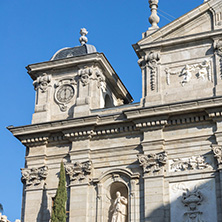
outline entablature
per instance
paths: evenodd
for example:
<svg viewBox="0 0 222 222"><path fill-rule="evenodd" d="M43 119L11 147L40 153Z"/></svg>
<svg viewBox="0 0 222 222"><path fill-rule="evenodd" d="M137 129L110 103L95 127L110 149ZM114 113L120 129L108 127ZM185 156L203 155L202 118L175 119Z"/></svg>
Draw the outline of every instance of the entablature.
<svg viewBox="0 0 222 222"><path fill-rule="evenodd" d="M162 128L166 126L171 126L187 124L195 124L199 122L210 121L215 121L215 118L221 118L222 102L222 97L218 97L202 100L185 102L160 106L129 110L120 112L119 114L111 115L97 115L60 121L48 122L17 127L10 126L8 128L13 134L16 137L26 146L30 146L42 144L47 144L49 142L66 140L67 141L82 140L94 138L100 138L106 136L115 136L143 131L146 130L152 130L158 128ZM57 135L59 131L61 135Z"/></svg>

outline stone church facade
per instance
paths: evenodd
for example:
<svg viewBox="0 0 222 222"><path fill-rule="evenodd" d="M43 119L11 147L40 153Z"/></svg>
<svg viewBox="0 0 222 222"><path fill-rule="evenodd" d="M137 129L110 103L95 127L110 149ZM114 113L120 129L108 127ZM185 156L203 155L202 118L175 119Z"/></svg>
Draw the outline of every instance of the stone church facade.
<svg viewBox="0 0 222 222"><path fill-rule="evenodd" d="M87 44L87 29L81 29L80 46L61 49L48 61L27 66L28 72L32 79L36 92L35 110L31 125L7 128L19 139L26 148L25 166L22 170L22 179L24 186L22 208L22 222L49 222L53 198L56 192L61 161L65 163L68 196L67 205L67 221L72 222L179 222L222 222L222 0L206 1L198 7L162 28L157 28L159 19L156 12L158 5L158 0L149 0L152 13L150 20L152 26L143 34L143 38L133 46L137 55L142 74L142 97L140 103L132 103L133 99L103 53L97 52L95 47ZM124 210L118 220L115 215L117 198L123 202L119 203Z"/></svg>

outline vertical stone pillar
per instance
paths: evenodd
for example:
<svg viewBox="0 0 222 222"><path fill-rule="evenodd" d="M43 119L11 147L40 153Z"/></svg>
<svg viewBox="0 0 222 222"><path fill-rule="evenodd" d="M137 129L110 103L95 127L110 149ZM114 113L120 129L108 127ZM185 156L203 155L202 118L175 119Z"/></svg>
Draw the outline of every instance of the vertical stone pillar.
<svg viewBox="0 0 222 222"><path fill-rule="evenodd" d="M77 139L72 141L72 149L69 154L71 162L65 165L66 172L69 176L70 182L70 202L69 204L70 208L69 221L82 222L90 222L88 211L89 195L89 188L91 179L92 167L92 163L90 160L90 149L88 149L89 145L89 138L85 139Z"/></svg>
<svg viewBox="0 0 222 222"><path fill-rule="evenodd" d="M23 222L29 222L33 221L33 218L37 218L36 221L38 222L42 222L43 220L43 213L44 199L43 192L45 184L45 180L47 176L48 172L48 168L47 166L44 166L40 167L26 168L22 169L22 181L24 184L24 188L23 205L23 210L22 214L23 218Z"/></svg>
<svg viewBox="0 0 222 222"><path fill-rule="evenodd" d="M160 54L159 50L155 51L152 51L148 52L145 56L138 61L139 66L140 65L142 72L142 78L143 96L141 102L142 102L144 106L150 105L161 104L161 96L160 91L159 70Z"/></svg>
<svg viewBox="0 0 222 222"><path fill-rule="evenodd" d="M99 222L103 222L103 211L102 207L103 197L103 192L102 185L101 183L97 183L97 199L96 214L96 221Z"/></svg>
<svg viewBox="0 0 222 222"><path fill-rule="evenodd" d="M90 108L92 109L96 109L101 108L101 92L100 94L101 88L101 83L105 81L105 78L103 74L101 69L99 68L98 64L95 64L93 71L92 80L91 78L89 94L90 94Z"/></svg>
<svg viewBox="0 0 222 222"><path fill-rule="evenodd" d="M51 79L51 75L49 75L45 73L44 73L36 79L33 83L34 86L36 91L36 96L35 113L33 114L32 123L36 123L50 121L50 110L49 105L50 105L51 89L51 84L50 86Z"/></svg>
<svg viewBox="0 0 222 222"><path fill-rule="evenodd" d="M141 69L142 73L142 102L141 100L142 104L144 99L147 95L147 74L146 63L144 59L145 58L142 58L138 60L138 63Z"/></svg>
<svg viewBox="0 0 222 222"><path fill-rule="evenodd" d="M215 79L216 85L215 84L216 91L216 96L221 96L222 94L222 39L214 39L215 56L215 61L216 65L215 63L216 71L216 81Z"/></svg>
<svg viewBox="0 0 222 222"><path fill-rule="evenodd" d="M143 167L144 191L144 221L151 222L155 221L156 222L161 222L165 220L164 197L164 167L166 163L167 159L167 154L164 150L164 144L162 127L157 127L159 128L154 128L144 132L144 137L142 142L143 150L144 154L137 155L141 166Z"/></svg>
<svg viewBox="0 0 222 222"><path fill-rule="evenodd" d="M140 220L140 204L139 199L140 201L139 186L139 175L134 175L131 179L130 183L131 191L129 197L130 195L130 202L128 203L130 206L130 211L128 215L129 215L128 221L131 222L139 222Z"/></svg>
<svg viewBox="0 0 222 222"><path fill-rule="evenodd" d="M89 218L88 217L88 188L89 184L87 183L82 183L84 184L72 185L71 184L70 191L70 208L69 221L72 222L72 221L79 222L90 222Z"/></svg>
<svg viewBox="0 0 222 222"><path fill-rule="evenodd" d="M37 218L36 222L41 222L41 216L42 218L41 211L41 207L42 197L43 189L38 189L40 190L26 190L25 196L25 200L24 213L25 211L24 217L24 221L21 222L33 222L33 218Z"/></svg>
<svg viewBox="0 0 222 222"><path fill-rule="evenodd" d="M212 144L212 150L217 161L218 176L219 182L219 190L215 191L217 192L217 197L219 204L220 202L220 207L218 207L218 218L222 218L222 112L221 107L217 108L207 110L208 113L210 118L215 122L215 128L214 135L216 139L216 144Z"/></svg>
<svg viewBox="0 0 222 222"><path fill-rule="evenodd" d="M151 222L155 221L156 222L160 222L164 221L164 216L165 218L164 211L164 185L164 180L163 176L155 177L150 177L145 175L144 178L144 184L145 204L145 220L143 221Z"/></svg>
<svg viewBox="0 0 222 222"><path fill-rule="evenodd" d="M76 105L74 113L74 117L84 116L89 115L91 109L101 108L100 107L100 101L101 103L100 96L100 91L101 85L100 83L105 79L100 68L96 65L91 65L91 67L84 67L80 68L78 73L79 79L77 89L77 98Z"/></svg>

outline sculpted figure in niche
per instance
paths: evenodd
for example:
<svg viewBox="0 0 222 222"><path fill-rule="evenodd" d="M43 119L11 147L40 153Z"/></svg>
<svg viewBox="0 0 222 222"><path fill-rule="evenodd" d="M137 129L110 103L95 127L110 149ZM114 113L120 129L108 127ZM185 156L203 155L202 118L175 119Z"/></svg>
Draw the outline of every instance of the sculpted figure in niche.
<svg viewBox="0 0 222 222"><path fill-rule="evenodd" d="M121 196L121 194L118 190L116 193L116 198L113 205L111 212L113 213L112 216L111 222L126 222L127 216L127 199L125 197Z"/></svg>

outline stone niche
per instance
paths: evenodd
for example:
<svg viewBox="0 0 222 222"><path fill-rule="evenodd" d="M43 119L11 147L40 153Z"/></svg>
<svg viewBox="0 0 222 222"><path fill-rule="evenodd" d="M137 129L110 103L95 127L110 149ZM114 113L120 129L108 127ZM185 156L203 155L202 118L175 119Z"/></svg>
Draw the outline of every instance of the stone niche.
<svg viewBox="0 0 222 222"><path fill-rule="evenodd" d="M97 182L97 204L96 215L97 215L96 222L112 222L113 217L115 217L115 211L117 202L118 194L122 202L121 210L123 211L125 216L122 219L124 222L133 221L132 215L134 214L135 206L131 203L134 203L138 193L138 189L135 185L138 181L138 175L133 174L129 174L126 170L122 170L118 171L113 171L103 175Z"/></svg>
<svg viewBox="0 0 222 222"><path fill-rule="evenodd" d="M170 206L171 222L176 222L180 221L189 222L204 222L217 221L217 208L216 204L215 185L215 179L204 179L202 180L190 181L174 183L170 183L170 202L171 202Z"/></svg>
<svg viewBox="0 0 222 222"><path fill-rule="evenodd" d="M107 196L110 201L110 206L108 210L108 221L111 222L112 222L112 218L114 213L114 206L116 198L116 193L119 192L120 192L121 196L123 196L127 201L128 203L128 189L124 183L120 182L113 182L109 188L109 192L107 192L108 196ZM128 221L128 210L126 210L126 219L124 220ZM126 208L128 208L128 204L127 202Z"/></svg>

